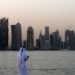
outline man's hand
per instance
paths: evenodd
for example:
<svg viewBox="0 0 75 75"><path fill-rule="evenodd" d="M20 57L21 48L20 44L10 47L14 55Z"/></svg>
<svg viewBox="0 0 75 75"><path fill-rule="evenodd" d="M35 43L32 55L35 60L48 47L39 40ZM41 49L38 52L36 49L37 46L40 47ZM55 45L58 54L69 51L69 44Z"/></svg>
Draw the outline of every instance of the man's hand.
<svg viewBox="0 0 75 75"><path fill-rule="evenodd" d="M29 57L28 55L27 58L23 59L26 61L30 58Z"/></svg>
<svg viewBox="0 0 75 75"><path fill-rule="evenodd" d="M27 56L27 59L29 59L29 56Z"/></svg>

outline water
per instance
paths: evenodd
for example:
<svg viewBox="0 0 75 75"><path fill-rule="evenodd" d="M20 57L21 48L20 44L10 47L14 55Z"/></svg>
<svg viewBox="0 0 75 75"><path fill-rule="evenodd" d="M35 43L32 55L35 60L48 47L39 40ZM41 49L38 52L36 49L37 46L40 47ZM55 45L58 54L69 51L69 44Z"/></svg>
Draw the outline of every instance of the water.
<svg viewBox="0 0 75 75"><path fill-rule="evenodd" d="M28 62L28 66L30 75L75 75L75 51L30 51L29 53L28 51L30 58ZM0 75L18 75L17 66L17 61L16 57L17 53L16 51L12 52L14 51L6 51L2 52L1 50L0 55Z"/></svg>

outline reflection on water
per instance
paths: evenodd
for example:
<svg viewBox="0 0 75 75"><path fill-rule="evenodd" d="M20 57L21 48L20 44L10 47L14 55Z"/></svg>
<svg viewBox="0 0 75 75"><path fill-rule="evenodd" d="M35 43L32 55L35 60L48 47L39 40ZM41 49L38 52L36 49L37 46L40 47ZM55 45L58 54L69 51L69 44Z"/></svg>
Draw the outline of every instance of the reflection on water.
<svg viewBox="0 0 75 75"><path fill-rule="evenodd" d="M30 51L29 54L30 58L28 62L29 71L30 75L75 75L75 52L73 51ZM16 60L17 53L16 51L12 52L14 51L6 51L2 52L1 50L0 55L0 75L18 75L17 68L17 58Z"/></svg>

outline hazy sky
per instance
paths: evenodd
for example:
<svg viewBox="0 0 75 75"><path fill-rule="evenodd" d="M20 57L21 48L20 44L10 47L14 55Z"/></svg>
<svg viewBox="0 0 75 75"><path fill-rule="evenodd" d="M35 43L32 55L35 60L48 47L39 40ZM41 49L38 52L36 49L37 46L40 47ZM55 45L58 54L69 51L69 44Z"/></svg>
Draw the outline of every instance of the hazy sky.
<svg viewBox="0 0 75 75"><path fill-rule="evenodd" d="M21 24L22 25L23 39L26 39L26 35L27 27L31 25L32 26L33 26L35 33L35 37L39 38L38 37L38 36L40 29L41 29L44 34L44 29L45 25L50 27L50 32L52 32L56 30L57 29L59 29L61 34L63 35L64 31L62 30L66 30L65 29L70 27L71 25L71 28L75 30L75 0L0 0L0 17L8 17L9 19L9 23L10 25L13 24L17 23L19 21Z"/></svg>

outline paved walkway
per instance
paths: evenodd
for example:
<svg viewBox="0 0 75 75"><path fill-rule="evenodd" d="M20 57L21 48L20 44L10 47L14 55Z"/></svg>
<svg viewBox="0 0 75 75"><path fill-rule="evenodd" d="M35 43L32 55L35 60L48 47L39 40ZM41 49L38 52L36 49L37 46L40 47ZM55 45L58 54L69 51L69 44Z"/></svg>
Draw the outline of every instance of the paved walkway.
<svg viewBox="0 0 75 75"><path fill-rule="evenodd" d="M53 51L46 51L48 52L42 51L43 52L39 51L31 51L33 52L29 52L30 59L29 59L28 63L29 71L30 75L75 75L75 52L72 52L68 51L70 52L64 51L59 52L61 51L59 51L55 52L57 51L51 52ZM17 68L17 59L16 58L17 52L7 51L9 52L0 52L0 75L18 75Z"/></svg>

